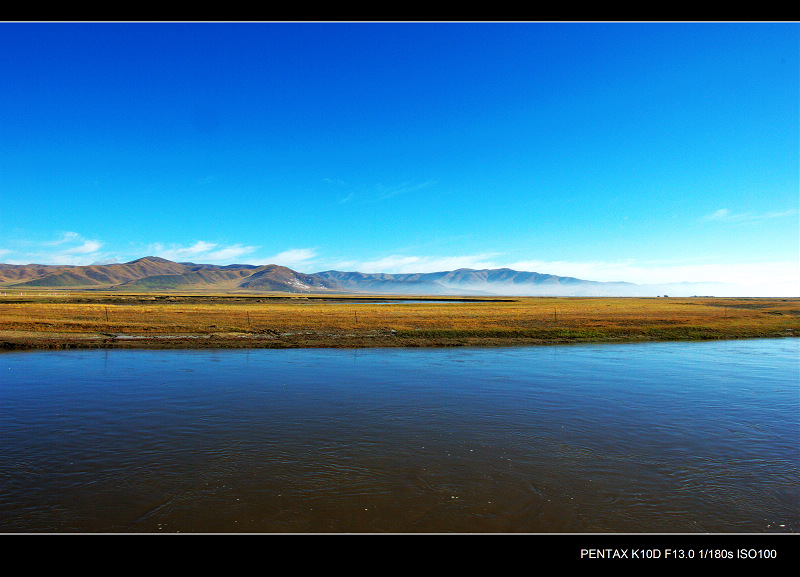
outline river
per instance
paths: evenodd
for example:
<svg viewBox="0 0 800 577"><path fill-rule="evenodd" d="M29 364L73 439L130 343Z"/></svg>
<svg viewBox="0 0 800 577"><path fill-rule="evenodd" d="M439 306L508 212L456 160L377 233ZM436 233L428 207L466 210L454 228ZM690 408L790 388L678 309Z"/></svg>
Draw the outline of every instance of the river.
<svg viewBox="0 0 800 577"><path fill-rule="evenodd" d="M143 350L5 352L0 358L0 531L7 533L179 532L184 533L449 533L453 532L532 533L800 533L800 339L759 339L735 341L443 349Z"/></svg>

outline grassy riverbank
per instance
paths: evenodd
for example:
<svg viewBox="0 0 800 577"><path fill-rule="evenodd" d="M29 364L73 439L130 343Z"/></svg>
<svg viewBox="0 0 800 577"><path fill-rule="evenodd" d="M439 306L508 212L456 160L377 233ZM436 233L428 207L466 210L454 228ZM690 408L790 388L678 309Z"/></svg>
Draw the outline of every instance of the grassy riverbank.
<svg viewBox="0 0 800 577"><path fill-rule="evenodd" d="M253 295L221 295L129 294L54 291L38 293L5 293L0 296L0 348L235 348L484 346L555 343L725 339L800 336L800 298L572 298L512 297L500 299L440 299L424 296L424 302L410 302L408 297L299 296L275 294Z"/></svg>

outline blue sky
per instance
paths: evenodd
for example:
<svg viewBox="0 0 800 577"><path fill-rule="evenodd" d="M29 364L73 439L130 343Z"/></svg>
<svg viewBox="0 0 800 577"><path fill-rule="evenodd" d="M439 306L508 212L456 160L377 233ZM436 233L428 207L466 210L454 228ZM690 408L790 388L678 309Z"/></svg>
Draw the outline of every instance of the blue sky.
<svg viewBox="0 0 800 577"><path fill-rule="evenodd" d="M3 23L0 34L0 262L66 264L125 262L148 255L202 263L278 263L300 271L426 272L459 268L511 268L597 280L638 282L727 281L746 285L751 293L800 296L800 122L800 24L791 23Z"/></svg>

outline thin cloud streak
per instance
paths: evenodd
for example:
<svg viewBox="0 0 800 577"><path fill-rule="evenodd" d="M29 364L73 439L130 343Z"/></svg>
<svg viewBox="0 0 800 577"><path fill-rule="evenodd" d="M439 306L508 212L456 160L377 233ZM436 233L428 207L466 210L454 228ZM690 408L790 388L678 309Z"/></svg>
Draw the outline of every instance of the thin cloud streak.
<svg viewBox="0 0 800 577"><path fill-rule="evenodd" d="M148 249L151 255L178 262L184 262L194 260L201 260L205 263L219 263L230 264L230 260L255 251L259 247L237 244L221 247L217 244L205 241L196 241L192 246L184 247L175 244L167 247L160 243L151 244Z"/></svg>
<svg viewBox="0 0 800 577"><path fill-rule="evenodd" d="M40 244L47 246L56 246L64 244L73 241L82 239L78 233L71 231L67 231L62 233L61 238L53 241L47 241Z"/></svg>
<svg viewBox="0 0 800 577"><path fill-rule="evenodd" d="M378 201L382 201L396 196L418 191L426 188L434 184L434 181L427 181L425 182L413 185L402 185L398 187L381 192L375 200Z"/></svg>
<svg viewBox="0 0 800 577"><path fill-rule="evenodd" d="M365 204L370 204L382 202L401 195L413 193L427 188L437 183L434 179L416 184L403 184L390 188L385 187L381 184L376 185L376 191L366 193L358 196L351 190L346 196L339 199L339 204L345 204L351 202L359 202Z"/></svg>
<svg viewBox="0 0 800 577"><path fill-rule="evenodd" d="M315 250L307 248L297 248L293 249L289 249L267 258L258 260L263 264L275 264L281 266L285 266L289 268L297 267L301 267L307 270L309 266L313 266L313 262L317 255Z"/></svg>
<svg viewBox="0 0 800 577"><path fill-rule="evenodd" d="M337 204L345 204L357 202L361 204L369 204L382 202L395 197L416 192L427 188L437 183L435 180L430 180L410 185L405 183L391 187L387 187L381 184L376 184L373 190L359 194L352 190L347 190L345 194L340 194L337 200ZM327 185L334 185L339 188L346 187L345 181L326 178L322 180Z"/></svg>
<svg viewBox="0 0 800 577"><path fill-rule="evenodd" d="M258 246L245 246L238 244L220 249L210 252L205 256L213 262L223 262L226 264L233 264L231 261L243 255L252 253L253 251L257 250Z"/></svg>
<svg viewBox="0 0 800 577"><path fill-rule="evenodd" d="M746 213L734 213L726 208L722 208L710 214L704 216L702 220L707 221L740 223L741 222L762 222L768 220L790 216L799 214L796 209L791 209L783 211L775 211L758 214Z"/></svg>
<svg viewBox="0 0 800 577"><path fill-rule="evenodd" d="M96 252L104 245L98 241L92 240L88 240L83 242L80 246L70 248L63 251L68 254L90 254Z"/></svg>
<svg viewBox="0 0 800 577"><path fill-rule="evenodd" d="M9 264L45 264L83 266L94 264L110 258L108 254L104 254L99 252L104 245L101 241L93 239L85 239L78 233L68 230L55 240L32 242L23 242L24 250L14 250L5 248L0 251L3 261Z"/></svg>
<svg viewBox="0 0 800 577"><path fill-rule="evenodd" d="M436 272L466 268L476 269L499 268L495 262L489 259L496 255L493 253L486 254L445 257L415 256L392 255L380 259L369 261L347 261L339 262L334 268L341 270L353 270L366 273L379 273L402 274Z"/></svg>

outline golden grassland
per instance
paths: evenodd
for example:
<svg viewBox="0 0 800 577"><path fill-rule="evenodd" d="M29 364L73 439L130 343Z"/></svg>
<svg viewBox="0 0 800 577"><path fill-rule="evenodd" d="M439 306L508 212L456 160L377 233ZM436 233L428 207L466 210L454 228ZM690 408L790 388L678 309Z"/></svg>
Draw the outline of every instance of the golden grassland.
<svg viewBox="0 0 800 577"><path fill-rule="evenodd" d="M116 348L135 347L158 348L250 347L269 348L312 347L470 346L583 342L612 342L723 339L800 336L800 298L667 298L511 297L499 299L468 299L455 303L427 296L425 302L404 302L415 297L367 297L307 295L302 297L276 294L253 295L129 294L50 291L0 294L0 348Z"/></svg>

